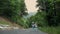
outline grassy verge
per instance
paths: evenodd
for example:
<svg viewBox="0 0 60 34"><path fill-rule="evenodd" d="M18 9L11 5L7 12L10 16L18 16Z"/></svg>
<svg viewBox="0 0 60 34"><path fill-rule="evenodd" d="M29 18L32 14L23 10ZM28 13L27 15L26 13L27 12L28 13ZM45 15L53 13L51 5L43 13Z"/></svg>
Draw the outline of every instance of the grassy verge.
<svg viewBox="0 0 60 34"><path fill-rule="evenodd" d="M0 24L6 24L6 25L10 23L4 21L0 21Z"/></svg>
<svg viewBox="0 0 60 34"><path fill-rule="evenodd" d="M49 34L60 34L60 26L56 27L39 27L40 30L45 32Z"/></svg>
<svg viewBox="0 0 60 34"><path fill-rule="evenodd" d="M10 25L10 22L5 20L0 20L0 24Z"/></svg>

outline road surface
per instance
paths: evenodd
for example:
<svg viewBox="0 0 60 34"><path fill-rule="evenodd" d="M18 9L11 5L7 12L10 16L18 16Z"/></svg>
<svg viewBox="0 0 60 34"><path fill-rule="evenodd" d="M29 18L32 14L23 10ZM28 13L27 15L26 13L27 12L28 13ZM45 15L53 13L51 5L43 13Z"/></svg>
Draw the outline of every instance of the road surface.
<svg viewBox="0 0 60 34"><path fill-rule="evenodd" d="M37 29L29 28L31 29L25 29L19 30L21 29L11 30L0 30L0 34L48 34L43 32L42 32Z"/></svg>

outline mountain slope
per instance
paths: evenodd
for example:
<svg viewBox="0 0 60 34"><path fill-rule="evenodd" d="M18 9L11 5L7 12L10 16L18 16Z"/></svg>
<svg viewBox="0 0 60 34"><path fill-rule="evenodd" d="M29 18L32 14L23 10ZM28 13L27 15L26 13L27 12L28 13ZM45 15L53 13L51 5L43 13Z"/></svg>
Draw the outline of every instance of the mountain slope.
<svg viewBox="0 0 60 34"><path fill-rule="evenodd" d="M6 18L0 17L0 26L7 25L9 25L9 27L17 27L21 29L23 28L19 25L15 23L10 21Z"/></svg>

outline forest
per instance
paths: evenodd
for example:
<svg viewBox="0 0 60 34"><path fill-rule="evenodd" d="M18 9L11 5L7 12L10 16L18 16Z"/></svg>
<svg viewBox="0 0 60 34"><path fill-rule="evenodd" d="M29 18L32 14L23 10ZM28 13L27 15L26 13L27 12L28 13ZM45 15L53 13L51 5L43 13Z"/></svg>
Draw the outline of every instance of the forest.
<svg viewBox="0 0 60 34"><path fill-rule="evenodd" d="M24 11L27 11L27 9L24 1L26 0L0 0L0 16L3 17L7 18L8 19L12 22L17 24L25 28L30 28L31 26L32 21L33 22L37 23L39 29L42 29L40 30L50 33L48 34L59 34L60 32L60 0L38 0L35 2L39 3L35 6L40 8L38 9L36 15L32 16L28 18L23 18L23 16L27 16L28 14L28 13ZM55 33L55 32L56 32L57 33Z"/></svg>

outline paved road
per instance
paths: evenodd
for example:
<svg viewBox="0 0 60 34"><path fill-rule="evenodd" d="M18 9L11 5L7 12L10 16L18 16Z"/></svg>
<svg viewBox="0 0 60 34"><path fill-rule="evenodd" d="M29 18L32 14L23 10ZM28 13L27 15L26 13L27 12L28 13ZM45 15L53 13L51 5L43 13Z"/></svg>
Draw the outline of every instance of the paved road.
<svg viewBox="0 0 60 34"><path fill-rule="evenodd" d="M0 34L48 34L43 32L42 32L37 29L29 28L31 29L27 29L23 30L25 29L21 30L20 29L14 30L0 30Z"/></svg>

